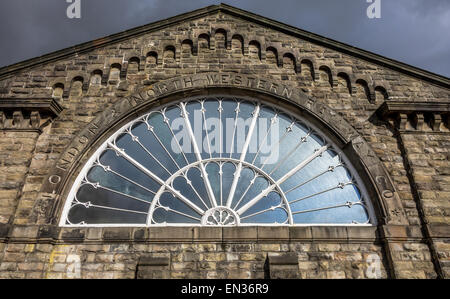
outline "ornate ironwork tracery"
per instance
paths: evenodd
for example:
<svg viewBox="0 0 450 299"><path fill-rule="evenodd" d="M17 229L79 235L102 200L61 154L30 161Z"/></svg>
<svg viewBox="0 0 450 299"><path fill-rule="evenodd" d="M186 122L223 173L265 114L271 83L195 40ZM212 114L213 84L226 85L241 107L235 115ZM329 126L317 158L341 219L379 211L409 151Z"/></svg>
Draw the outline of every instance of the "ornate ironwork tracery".
<svg viewBox="0 0 450 299"><path fill-rule="evenodd" d="M291 224L367 224L371 222L369 202L358 177L346 158L318 129L286 112L257 100L223 97L192 98L153 110L125 125L104 142L83 168L71 190L63 214L62 225L74 226L91 225L228 225Z"/></svg>

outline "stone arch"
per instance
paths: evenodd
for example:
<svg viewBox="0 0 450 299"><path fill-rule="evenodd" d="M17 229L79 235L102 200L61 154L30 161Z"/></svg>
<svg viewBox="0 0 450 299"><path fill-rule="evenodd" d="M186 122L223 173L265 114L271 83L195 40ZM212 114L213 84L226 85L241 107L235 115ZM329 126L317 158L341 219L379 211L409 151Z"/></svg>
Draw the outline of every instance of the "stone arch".
<svg viewBox="0 0 450 299"><path fill-rule="evenodd" d="M236 54L244 54L244 40L242 36L238 34L236 34L232 36L231 45L231 50Z"/></svg>
<svg viewBox="0 0 450 299"><path fill-rule="evenodd" d="M266 50L266 63L269 64L278 66L279 64L278 56L278 52L276 48L269 46Z"/></svg>
<svg viewBox="0 0 450 299"><path fill-rule="evenodd" d="M261 46L259 42L255 40L253 40L249 42L248 51L249 58L253 60L257 60L261 61L262 57L261 56Z"/></svg>
<svg viewBox="0 0 450 299"><path fill-rule="evenodd" d="M331 70L328 66L323 65L319 67L319 80L328 83L330 87L333 87L333 78Z"/></svg>
<svg viewBox="0 0 450 299"><path fill-rule="evenodd" d="M108 83L111 84L118 84L116 83L120 80L120 76L122 68L121 64L117 63L113 63L110 68L110 70L108 78Z"/></svg>
<svg viewBox="0 0 450 299"><path fill-rule="evenodd" d="M369 87L367 81L363 79L357 79L355 82L356 92L362 94L364 94L367 101L372 102Z"/></svg>
<svg viewBox="0 0 450 299"><path fill-rule="evenodd" d="M375 95L375 102L382 102L389 99L389 96L387 91L385 87L377 85L374 89Z"/></svg>
<svg viewBox="0 0 450 299"><path fill-rule="evenodd" d="M146 68L151 67L156 67L158 63L158 55L156 51L151 51L146 54Z"/></svg>
<svg viewBox="0 0 450 299"><path fill-rule="evenodd" d="M188 96L215 93L222 94L255 96L280 106L295 110L298 114L317 124L325 127L334 137L348 157L352 157L354 165L366 180L365 184L370 188L369 193L377 212L377 218L381 223L400 224L407 223L402 205L390 178L381 162L364 139L357 133L353 127L329 107L309 97L297 88L284 83L266 78L257 78L240 74L226 73L203 73L194 75L178 77L159 82L150 87L146 87L134 94L116 101L113 107L106 109L81 131L76 136L61 155L49 177L59 177L56 183L46 183L42 188L41 193L58 194L61 199L55 209L59 213L54 215L53 224L56 221L67 193L80 169L93 152L113 132L122 125L142 114L150 108L165 102L181 99Z"/></svg>
<svg viewBox="0 0 450 299"><path fill-rule="evenodd" d="M225 29L221 28L220 28L216 30L214 34L215 44L215 49L226 49L227 47L227 33Z"/></svg>
<svg viewBox="0 0 450 299"><path fill-rule="evenodd" d="M140 71L140 58L136 56L134 56L128 59L127 74L135 74Z"/></svg>
<svg viewBox="0 0 450 299"><path fill-rule="evenodd" d="M295 73L296 69L297 69L295 56L291 53L285 53L283 56L283 68L291 70L293 70Z"/></svg>
<svg viewBox="0 0 450 299"><path fill-rule="evenodd" d="M338 86L340 85L345 87L348 90L349 94L352 94L352 87L349 75L347 73L343 72L339 72L337 75Z"/></svg>
<svg viewBox="0 0 450 299"><path fill-rule="evenodd" d="M76 76L71 80L70 91L70 95L74 96L78 96L82 94L83 89L84 77L82 76Z"/></svg>
<svg viewBox="0 0 450 299"><path fill-rule="evenodd" d="M61 98L63 96L64 88L64 84L59 82L56 82L52 87L52 97L59 98Z"/></svg>
<svg viewBox="0 0 450 299"><path fill-rule="evenodd" d="M89 84L92 85L101 85L102 83L103 72L99 69L95 69L97 70L92 71L90 76L90 80Z"/></svg>
<svg viewBox="0 0 450 299"><path fill-rule="evenodd" d="M300 63L301 63L301 67L300 68L302 77L308 80L314 81L315 77L315 73L313 61L309 59L302 59Z"/></svg>
<svg viewBox="0 0 450 299"><path fill-rule="evenodd" d="M176 50L175 46L171 45L167 45L164 49L163 54L163 63L175 63L176 59Z"/></svg>
<svg viewBox="0 0 450 299"><path fill-rule="evenodd" d="M189 58L192 54L193 56L194 52L193 41L190 39L184 39L181 43L181 52L182 58Z"/></svg>
<svg viewBox="0 0 450 299"><path fill-rule="evenodd" d="M203 33L199 35L198 40L198 51L200 52L211 49L210 48L210 38L209 34Z"/></svg>

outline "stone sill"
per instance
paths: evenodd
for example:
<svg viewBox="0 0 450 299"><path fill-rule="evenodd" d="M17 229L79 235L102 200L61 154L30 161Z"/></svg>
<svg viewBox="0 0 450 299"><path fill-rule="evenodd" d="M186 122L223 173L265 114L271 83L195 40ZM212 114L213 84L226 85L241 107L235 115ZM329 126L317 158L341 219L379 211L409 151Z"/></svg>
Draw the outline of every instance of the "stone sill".
<svg viewBox="0 0 450 299"><path fill-rule="evenodd" d="M153 227L149 228L137 227L101 227L81 228L59 227L50 225L32 226L17 226L0 225L0 240L8 242L32 242L69 243L95 243L110 242L114 243L123 242L169 243L174 242L178 243L189 242L290 242L300 241L311 242L315 241L324 242L371 242L386 238L393 240L399 240L422 239L419 226L388 225L380 226L272 226L217 227Z"/></svg>

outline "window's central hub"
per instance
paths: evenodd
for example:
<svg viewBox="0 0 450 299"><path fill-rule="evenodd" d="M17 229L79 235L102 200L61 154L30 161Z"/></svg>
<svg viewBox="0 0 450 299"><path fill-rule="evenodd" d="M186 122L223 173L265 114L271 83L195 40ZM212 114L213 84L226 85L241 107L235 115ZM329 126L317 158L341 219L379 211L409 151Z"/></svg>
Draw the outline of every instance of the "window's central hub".
<svg viewBox="0 0 450 299"><path fill-rule="evenodd" d="M202 218L202 224L212 226L233 226L239 224L239 216L232 210L226 207L220 206L207 210Z"/></svg>

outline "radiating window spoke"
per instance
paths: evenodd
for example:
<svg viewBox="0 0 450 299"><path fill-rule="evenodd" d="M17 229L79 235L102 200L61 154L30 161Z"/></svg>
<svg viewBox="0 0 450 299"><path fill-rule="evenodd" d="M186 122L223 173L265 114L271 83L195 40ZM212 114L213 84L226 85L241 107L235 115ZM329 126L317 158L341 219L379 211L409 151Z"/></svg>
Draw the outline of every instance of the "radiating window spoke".
<svg viewBox="0 0 450 299"><path fill-rule="evenodd" d="M346 157L321 131L304 120L299 119L289 112L258 100L211 96L206 98L198 97L154 109L132 121L108 138L82 169L71 190L64 210L62 225L70 226L109 225L199 225L210 226L324 224L374 224L371 206L361 181Z"/></svg>

